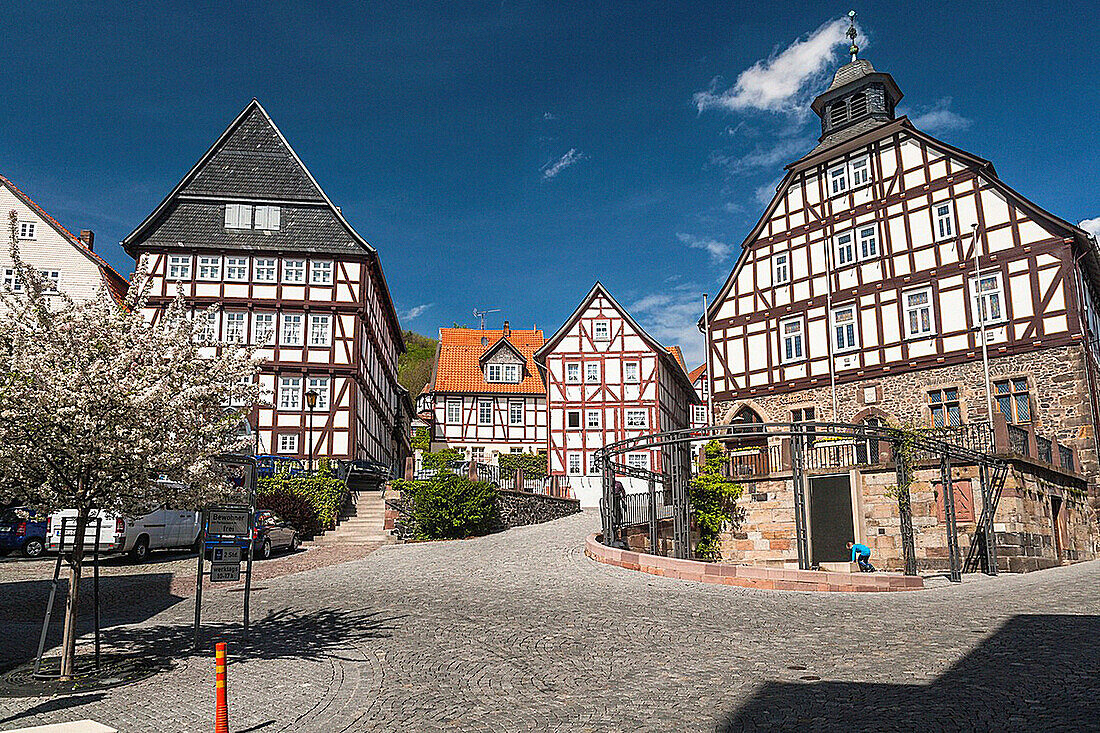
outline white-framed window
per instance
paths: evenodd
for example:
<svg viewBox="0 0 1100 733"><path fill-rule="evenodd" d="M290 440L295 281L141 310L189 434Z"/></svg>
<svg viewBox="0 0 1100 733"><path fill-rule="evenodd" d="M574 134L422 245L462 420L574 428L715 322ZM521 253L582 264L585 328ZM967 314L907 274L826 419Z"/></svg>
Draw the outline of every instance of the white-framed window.
<svg viewBox="0 0 1100 733"><path fill-rule="evenodd" d="M328 376L307 377L306 388L307 392L311 390L316 392L318 396L316 401L315 410L321 410L328 411L330 402L330 380Z"/></svg>
<svg viewBox="0 0 1100 733"><path fill-rule="evenodd" d="M18 233L19 239L36 239L37 223L33 221L20 221L19 224Z"/></svg>
<svg viewBox="0 0 1100 733"><path fill-rule="evenodd" d="M597 362L585 362L585 379L586 383L592 384L600 382L600 364Z"/></svg>
<svg viewBox="0 0 1100 733"><path fill-rule="evenodd" d="M864 156L852 160L849 164L849 175L851 188L857 188L870 182L871 176L868 156Z"/></svg>
<svg viewBox="0 0 1100 733"><path fill-rule="evenodd" d="M226 312L224 315L224 342L234 344L242 344L246 342L247 313L243 312Z"/></svg>
<svg viewBox="0 0 1100 733"><path fill-rule="evenodd" d="M258 258L254 258L254 277L257 282L275 282L277 279L277 262L275 258Z"/></svg>
<svg viewBox="0 0 1100 733"><path fill-rule="evenodd" d="M579 453L567 453L567 473L570 475L582 475L582 455Z"/></svg>
<svg viewBox="0 0 1100 733"><path fill-rule="evenodd" d="M492 425L493 402L490 400L482 399L478 401L478 425Z"/></svg>
<svg viewBox="0 0 1100 733"><path fill-rule="evenodd" d="M519 383L519 364L505 364L491 363L487 365L487 381L499 383Z"/></svg>
<svg viewBox="0 0 1100 733"><path fill-rule="evenodd" d="M15 268L6 268L4 271L4 284L7 288L16 293L20 293L23 292L24 288L23 282L18 277Z"/></svg>
<svg viewBox="0 0 1100 733"><path fill-rule="evenodd" d="M514 446L509 448L509 454L520 454L524 453L524 448Z"/></svg>
<svg viewBox="0 0 1100 733"><path fill-rule="evenodd" d="M218 311L197 311L195 317L198 322L195 332L195 338L197 342L204 343L211 342L216 340L218 331Z"/></svg>
<svg viewBox="0 0 1100 733"><path fill-rule="evenodd" d="M594 322L593 337L595 341L610 341L610 322L605 320L599 320Z"/></svg>
<svg viewBox="0 0 1100 733"><path fill-rule="evenodd" d="M510 383L518 383L520 379L519 375L520 373L518 364L504 364L504 381Z"/></svg>
<svg viewBox="0 0 1100 733"><path fill-rule="evenodd" d="M855 260L855 254L854 235L852 231L838 233L835 238L836 266L842 266L852 264Z"/></svg>
<svg viewBox="0 0 1100 733"><path fill-rule="evenodd" d="M501 364L492 363L487 365L487 382L503 382L503 365Z"/></svg>
<svg viewBox="0 0 1100 733"><path fill-rule="evenodd" d="M1005 319L1001 274L997 272L979 276L971 279L970 283L977 323L975 325L985 324L986 325L998 323Z"/></svg>
<svg viewBox="0 0 1100 733"><path fill-rule="evenodd" d="M309 345L312 347L326 347L331 345L331 315L311 315L310 320L310 338Z"/></svg>
<svg viewBox="0 0 1100 733"><path fill-rule="evenodd" d="M485 462L485 453L486 449L482 446L479 446L471 448L471 460L476 463L480 463Z"/></svg>
<svg viewBox="0 0 1100 733"><path fill-rule="evenodd" d="M577 430L581 429L581 412L578 410L568 410L566 413L566 428L570 430Z"/></svg>
<svg viewBox="0 0 1100 733"><path fill-rule="evenodd" d="M697 405L693 407L694 415L694 421L698 423L703 423L707 422L707 407L704 405Z"/></svg>
<svg viewBox="0 0 1100 733"><path fill-rule="evenodd" d="M279 392L278 405L279 409L290 410L295 410L301 408L302 381L301 377L281 377L279 384Z"/></svg>
<svg viewBox="0 0 1100 733"><path fill-rule="evenodd" d="M804 358L804 339L803 332L804 328L802 318L782 321L780 325L782 341L781 362L791 362L800 360Z"/></svg>
<svg viewBox="0 0 1100 733"><path fill-rule="evenodd" d="M587 455L589 455L588 475L597 475L601 474L601 469L600 462L595 451L593 451Z"/></svg>
<svg viewBox="0 0 1100 733"><path fill-rule="evenodd" d="M566 372L566 382L570 384L579 384L581 381L581 365L577 362L569 362L565 364Z"/></svg>
<svg viewBox="0 0 1100 733"><path fill-rule="evenodd" d="M626 428L647 428L647 418L648 414L646 409L627 409L625 412L625 424Z"/></svg>
<svg viewBox="0 0 1100 733"><path fill-rule="evenodd" d="M282 265L282 283L305 283L306 263L304 259L284 259Z"/></svg>
<svg viewBox="0 0 1100 733"><path fill-rule="evenodd" d="M331 285L333 282L333 261L310 261L310 284L315 285Z"/></svg>
<svg viewBox="0 0 1100 733"><path fill-rule="evenodd" d="M635 361L630 361L628 362L624 362L624 382L629 383L639 383L639 363Z"/></svg>
<svg viewBox="0 0 1100 733"><path fill-rule="evenodd" d="M865 260L879 256L879 252L877 234L877 228L874 224L857 227L856 232L857 234L859 259Z"/></svg>
<svg viewBox="0 0 1100 733"><path fill-rule="evenodd" d="M644 453L631 453L627 455L627 465L634 468L649 469L649 456Z"/></svg>
<svg viewBox="0 0 1100 733"><path fill-rule="evenodd" d="M827 184L830 195L837 195L849 189L847 167L843 164L828 170Z"/></svg>
<svg viewBox="0 0 1100 733"><path fill-rule="evenodd" d="M954 237L956 233L954 218L953 206L951 201L936 203L932 205L934 233L936 241L940 241Z"/></svg>
<svg viewBox="0 0 1100 733"><path fill-rule="evenodd" d="M191 273L192 257L189 255L168 255L167 279L176 280L187 280L191 278Z"/></svg>
<svg viewBox="0 0 1100 733"><path fill-rule="evenodd" d="M594 429L599 429L601 425L601 411L597 409L598 410L587 410L586 415L586 428L591 430Z"/></svg>
<svg viewBox="0 0 1100 733"><path fill-rule="evenodd" d="M229 407L244 407L250 404L243 398L239 396L234 396L229 398ZM243 386L250 386L253 381L251 377L243 377L237 380L237 384Z"/></svg>
<svg viewBox="0 0 1100 733"><path fill-rule="evenodd" d="M289 433L283 433L279 435L278 448L278 453L298 453L299 434Z"/></svg>
<svg viewBox="0 0 1100 733"><path fill-rule="evenodd" d="M302 346L302 333L304 322L304 316L301 314L287 314L285 313L281 315L282 325L281 344L285 346Z"/></svg>
<svg viewBox="0 0 1100 733"><path fill-rule="evenodd" d="M280 227L280 207L276 206L265 205L255 207L255 218L254 229L261 230L277 231Z"/></svg>
<svg viewBox="0 0 1100 733"><path fill-rule="evenodd" d="M197 275L199 280L210 281L219 281L221 278L221 256L198 256Z"/></svg>
<svg viewBox="0 0 1100 733"><path fill-rule="evenodd" d="M275 313L255 313L253 317L253 343L261 346L273 344L275 333Z"/></svg>
<svg viewBox="0 0 1100 733"><path fill-rule="evenodd" d="M225 279L228 281L248 281L248 263L249 261L247 257L225 257Z"/></svg>
<svg viewBox="0 0 1100 733"><path fill-rule="evenodd" d="M848 351L858 348L858 343L856 323L856 310L854 304L833 309L832 316L834 335L834 351L839 352Z"/></svg>
<svg viewBox="0 0 1100 733"><path fill-rule="evenodd" d="M934 325L932 309L932 290L930 286L917 290L907 291L903 295L905 314L904 318L907 338L913 338L931 335L934 331Z"/></svg>
<svg viewBox="0 0 1100 733"><path fill-rule="evenodd" d="M252 205L242 204L226 204L225 209L224 224L226 229L250 229L252 226L252 215L253 209Z"/></svg>
<svg viewBox="0 0 1100 733"><path fill-rule="evenodd" d="M777 285L786 283L790 281L790 265L788 253L778 253L772 258L773 268L773 284Z"/></svg>
<svg viewBox="0 0 1100 733"><path fill-rule="evenodd" d="M445 419L447 423L456 424L461 421L461 401L457 400L448 400L446 403L446 417Z"/></svg>
<svg viewBox="0 0 1100 733"><path fill-rule="evenodd" d="M54 292L58 292L60 283L60 271L56 270L41 270L40 274L45 281L45 287L44 292L50 293Z"/></svg>
<svg viewBox="0 0 1100 733"><path fill-rule="evenodd" d="M524 421L524 403L521 401L511 401L509 404L509 425L523 425Z"/></svg>

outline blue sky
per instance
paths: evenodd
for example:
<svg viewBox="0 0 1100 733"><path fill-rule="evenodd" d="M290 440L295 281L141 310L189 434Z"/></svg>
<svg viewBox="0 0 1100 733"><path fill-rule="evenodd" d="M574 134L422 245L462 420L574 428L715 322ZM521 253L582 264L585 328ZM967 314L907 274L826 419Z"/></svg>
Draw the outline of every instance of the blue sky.
<svg viewBox="0 0 1100 733"><path fill-rule="evenodd" d="M476 325L472 308L500 308L487 323L555 330L597 278L657 337L701 359L701 338L694 327L702 291L716 292L786 164L812 147L818 133L807 103L844 59L843 18L851 3L498 2L480 3L346 3L316 9L293 3L20 3L6 9L0 76L0 170L71 229L95 229L98 250L126 275L133 265L116 243L146 216L249 100L258 97L327 192L361 234L378 248L404 326L423 333L454 324ZM1003 180L1047 209L1073 222L1100 217L1097 131L1100 103L1100 11L1094 3L927 4L857 2L864 58L892 74L905 94L901 109L933 135L992 160Z"/></svg>

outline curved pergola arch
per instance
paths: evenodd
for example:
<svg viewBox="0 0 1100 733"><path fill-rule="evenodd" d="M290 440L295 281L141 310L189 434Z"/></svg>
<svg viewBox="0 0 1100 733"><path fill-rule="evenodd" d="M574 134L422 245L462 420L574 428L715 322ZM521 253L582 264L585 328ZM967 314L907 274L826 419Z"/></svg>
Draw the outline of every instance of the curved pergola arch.
<svg viewBox="0 0 1100 733"><path fill-rule="evenodd" d="M625 527L621 506L625 495L615 477L628 475L648 482L651 507L654 503L657 482L672 492L673 506L674 552L677 557L690 558L690 507L687 488L691 475L691 447L711 440L748 442L774 438L783 441L789 452L789 475L795 500L794 515L799 567L810 569L805 500L806 451L830 445L840 448L874 441L890 443L898 479L898 500L906 575L916 575L916 563L909 492L913 465L917 460L939 462L944 494L944 509L952 580L960 580L963 569L973 570L981 558L990 574L997 572L992 527L993 516L1009 466L1007 461L990 453L989 446L965 444L945 431L904 429L888 425L816 421L812 422L736 422L647 434L618 441L596 451L595 457L601 467L603 492L601 503L604 544L622 544L621 530ZM952 462L978 466L983 503L978 529L964 565L960 557L951 473ZM661 472L629 466L616 459L628 452L661 449L663 458ZM656 514L651 510L651 547L656 547ZM765 480L783 480L784 476L769 474ZM979 558L978 545L982 545L983 557Z"/></svg>

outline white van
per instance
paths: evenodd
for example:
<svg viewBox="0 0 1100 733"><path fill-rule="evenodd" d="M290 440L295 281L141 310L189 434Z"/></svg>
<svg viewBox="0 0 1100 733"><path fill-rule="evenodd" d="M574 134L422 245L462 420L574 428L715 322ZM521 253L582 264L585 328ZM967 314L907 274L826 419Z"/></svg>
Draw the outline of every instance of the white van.
<svg viewBox="0 0 1100 733"><path fill-rule="evenodd" d="M196 511L178 510L161 508L137 518L126 518L104 515L100 527L99 550L104 553L117 552L129 552L137 562L146 559L150 550L197 548L200 529L200 513ZM65 522L64 548L72 548L76 534L76 510L69 509L50 514L47 527L48 547L51 552L57 552L60 545L62 518ZM88 556L92 552L95 539L95 518L91 517L85 532L85 552Z"/></svg>

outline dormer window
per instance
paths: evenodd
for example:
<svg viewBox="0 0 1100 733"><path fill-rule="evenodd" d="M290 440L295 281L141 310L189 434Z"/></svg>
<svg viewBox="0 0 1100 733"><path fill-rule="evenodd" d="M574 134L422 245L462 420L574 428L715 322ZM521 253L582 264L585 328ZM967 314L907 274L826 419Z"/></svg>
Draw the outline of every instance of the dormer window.
<svg viewBox="0 0 1100 733"><path fill-rule="evenodd" d="M487 381L493 383L519 383L520 379L520 370L518 364L503 364L495 363L487 365L486 376Z"/></svg>
<svg viewBox="0 0 1100 733"><path fill-rule="evenodd" d="M225 209L224 224L226 229L250 229L252 226L252 220L253 206L244 204L226 204Z"/></svg>

